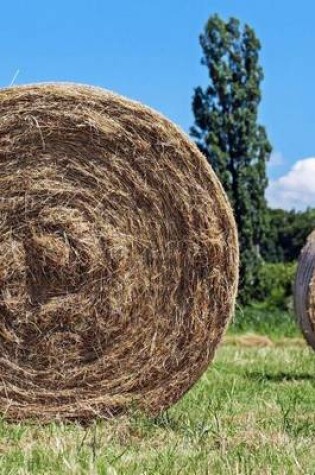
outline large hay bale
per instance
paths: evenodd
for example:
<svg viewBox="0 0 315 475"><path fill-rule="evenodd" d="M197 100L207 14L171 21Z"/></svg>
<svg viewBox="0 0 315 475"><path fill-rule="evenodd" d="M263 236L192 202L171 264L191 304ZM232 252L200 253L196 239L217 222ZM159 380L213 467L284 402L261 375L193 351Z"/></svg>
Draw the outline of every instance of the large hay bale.
<svg viewBox="0 0 315 475"><path fill-rule="evenodd" d="M0 412L10 419L38 418L43 421L55 419L84 419L115 414L134 405L155 415L178 400L202 374L211 360L233 310L237 283L238 253L235 225L229 203L215 175L195 146L171 123L150 109L108 92L83 86L50 84L9 88L0 91L1 234L0 243L1 320L0 325Z"/></svg>
<svg viewBox="0 0 315 475"><path fill-rule="evenodd" d="M306 340L313 348L315 351L315 230L309 237L305 246L302 251L299 259L294 288L294 297L296 314L298 321Z"/></svg>

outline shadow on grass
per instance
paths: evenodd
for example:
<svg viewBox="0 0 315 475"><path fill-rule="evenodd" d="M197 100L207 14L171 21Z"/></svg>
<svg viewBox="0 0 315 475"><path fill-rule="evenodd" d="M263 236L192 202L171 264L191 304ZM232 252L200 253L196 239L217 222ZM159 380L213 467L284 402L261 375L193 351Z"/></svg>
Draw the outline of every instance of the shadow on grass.
<svg viewBox="0 0 315 475"><path fill-rule="evenodd" d="M264 382L265 381L279 383L277 382L296 381L310 381L315 383L315 378L314 374L304 373L297 373L299 374L287 372L272 373L250 372L246 372L246 377L253 380L258 381Z"/></svg>

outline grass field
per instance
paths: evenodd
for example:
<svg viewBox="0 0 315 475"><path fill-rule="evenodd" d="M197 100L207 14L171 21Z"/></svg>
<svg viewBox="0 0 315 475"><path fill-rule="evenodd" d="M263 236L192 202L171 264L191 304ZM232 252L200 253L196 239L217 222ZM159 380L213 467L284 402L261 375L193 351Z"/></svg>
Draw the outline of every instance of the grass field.
<svg viewBox="0 0 315 475"><path fill-rule="evenodd" d="M136 414L115 420L96 423L87 428L72 424L41 427L36 425L11 425L4 422L0 423L0 474L7 474L213 474L315 474L315 379L315 354L307 348L297 332L289 338L278 333L266 335L244 335L232 329L216 356L215 362L199 382L179 403L158 419L152 420Z"/></svg>

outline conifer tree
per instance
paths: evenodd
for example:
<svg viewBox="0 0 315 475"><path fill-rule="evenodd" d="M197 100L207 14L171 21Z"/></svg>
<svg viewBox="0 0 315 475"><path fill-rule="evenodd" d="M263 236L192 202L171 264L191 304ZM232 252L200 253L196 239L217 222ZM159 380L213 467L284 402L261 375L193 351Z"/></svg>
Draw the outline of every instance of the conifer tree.
<svg viewBox="0 0 315 475"><path fill-rule="evenodd" d="M209 83L206 88L196 87L193 99L193 109L195 123L191 130L192 135L219 177L228 195L233 207L239 233L241 256L240 279L240 297L243 304L255 297L255 293L261 260L260 245L264 238L268 221L265 191L268 183L266 175L266 164L271 154L271 147L264 127L258 123L258 110L261 99L261 83L263 79L263 72L259 62L260 43L253 29L247 25L242 27L238 19L232 18L225 22L216 14L210 17L200 38L203 53L202 64L207 67L209 74Z"/></svg>

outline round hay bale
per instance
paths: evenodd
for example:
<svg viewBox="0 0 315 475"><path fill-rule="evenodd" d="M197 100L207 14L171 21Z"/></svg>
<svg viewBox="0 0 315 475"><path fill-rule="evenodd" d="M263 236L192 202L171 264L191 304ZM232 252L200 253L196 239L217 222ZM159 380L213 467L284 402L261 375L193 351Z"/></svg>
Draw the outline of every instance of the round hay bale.
<svg viewBox="0 0 315 475"><path fill-rule="evenodd" d="M315 230L309 237L305 246L302 251L299 259L294 288L294 298L296 314L298 322L306 340L311 347L315 350Z"/></svg>
<svg viewBox="0 0 315 475"><path fill-rule="evenodd" d="M79 85L48 84L8 88L0 91L1 120L0 125L0 209L1 223L0 246L1 317L0 326L0 411L8 419L38 418L42 421L57 419L87 419L115 414L134 406L154 415L173 404L195 383L211 361L234 307L238 270L238 251L235 224L228 201L214 173L196 147L178 128L151 109L103 90Z"/></svg>

